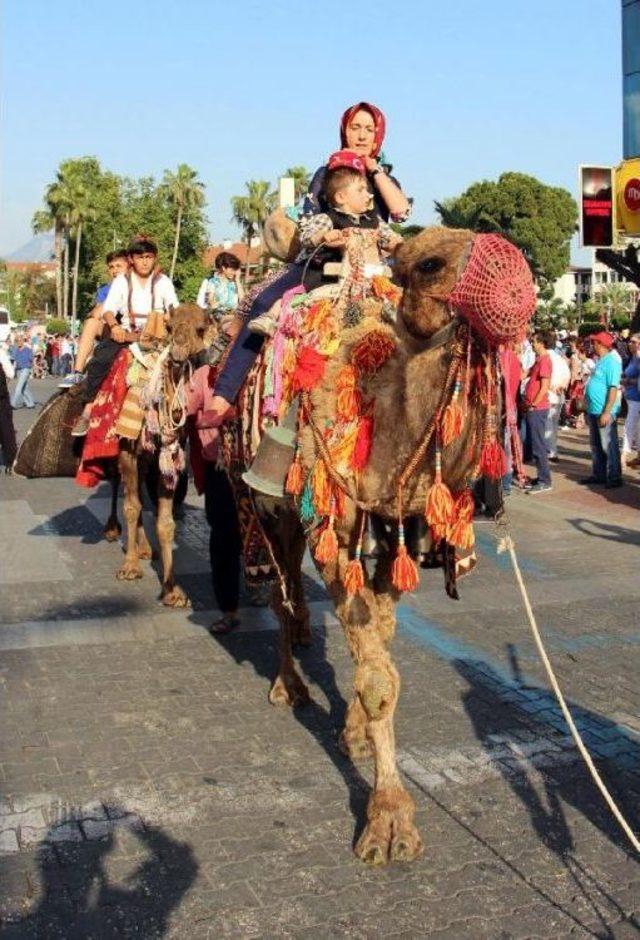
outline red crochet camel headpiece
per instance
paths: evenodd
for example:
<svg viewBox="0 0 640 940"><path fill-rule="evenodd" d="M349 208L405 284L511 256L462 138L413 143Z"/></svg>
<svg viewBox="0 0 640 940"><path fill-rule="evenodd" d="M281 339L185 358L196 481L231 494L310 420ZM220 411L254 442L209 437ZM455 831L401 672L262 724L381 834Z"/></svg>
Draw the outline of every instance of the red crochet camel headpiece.
<svg viewBox="0 0 640 940"><path fill-rule="evenodd" d="M493 234L479 234L474 237L468 262L449 297L449 303L470 322L471 327L492 345L511 342L522 338L536 307L536 293L530 268L522 252L501 236Z"/></svg>

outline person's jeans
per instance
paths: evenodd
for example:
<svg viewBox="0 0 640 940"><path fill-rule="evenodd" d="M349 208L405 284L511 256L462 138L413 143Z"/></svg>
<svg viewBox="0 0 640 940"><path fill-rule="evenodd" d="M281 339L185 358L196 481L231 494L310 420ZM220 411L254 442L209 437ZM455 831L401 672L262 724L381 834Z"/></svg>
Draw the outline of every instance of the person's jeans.
<svg viewBox="0 0 640 940"><path fill-rule="evenodd" d="M565 399L564 393L558 393L558 401L550 405L548 412L547 423L545 432L545 436L547 443L547 451L549 456L557 456L557 439L560 420Z"/></svg>
<svg viewBox="0 0 640 940"><path fill-rule="evenodd" d="M610 420L606 427L599 427L599 415L587 414L589 426L593 476L600 483L616 483L620 482L622 475L617 422L616 418Z"/></svg>
<svg viewBox="0 0 640 940"><path fill-rule="evenodd" d="M17 383L11 401L12 408L19 408L24 405L28 408L33 408L35 405L35 401L28 387L28 381L31 375L31 368L24 368L17 371Z"/></svg>
<svg viewBox="0 0 640 940"><path fill-rule="evenodd" d="M290 264L282 274L267 285L257 296L251 306L246 320L216 381L214 393L221 396L229 402L234 402L242 385L261 349L264 342L264 336L250 332L247 326L248 322L269 311L275 302L283 297L287 291L301 284L303 269L302 265Z"/></svg>
<svg viewBox="0 0 640 940"><path fill-rule="evenodd" d="M639 426L640 416L640 401L636 401L627 399L627 405L628 411L624 426L623 445L623 452L628 453L640 448L640 430Z"/></svg>
<svg viewBox="0 0 640 940"><path fill-rule="evenodd" d="M548 409L525 412L527 439L529 441L533 460L537 467L539 483L551 485L551 477L548 459L547 445L545 437Z"/></svg>

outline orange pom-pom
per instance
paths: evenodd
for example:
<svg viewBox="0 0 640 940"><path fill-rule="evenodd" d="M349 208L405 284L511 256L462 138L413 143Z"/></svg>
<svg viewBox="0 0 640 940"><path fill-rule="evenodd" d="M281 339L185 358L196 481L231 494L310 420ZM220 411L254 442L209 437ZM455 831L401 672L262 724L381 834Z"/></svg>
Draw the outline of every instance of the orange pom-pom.
<svg viewBox="0 0 640 940"><path fill-rule="evenodd" d="M364 586L364 572L362 564L359 558L355 558L349 562L344 576L343 583L348 595L353 596L358 594Z"/></svg>
<svg viewBox="0 0 640 940"><path fill-rule="evenodd" d="M315 558L321 565L337 559L338 555L338 541L333 524L329 522L320 536L315 552Z"/></svg>
<svg viewBox="0 0 640 940"><path fill-rule="evenodd" d="M406 546L401 543L398 548L398 551L392 567L392 582L395 588L400 591L413 591L418 586L419 580L417 567L415 563L408 553Z"/></svg>
<svg viewBox="0 0 640 940"><path fill-rule="evenodd" d="M396 351L396 345L394 341L388 334L381 330L372 330L353 346L351 357L352 362L357 369L366 374L372 374L378 371Z"/></svg>
<svg viewBox="0 0 640 940"><path fill-rule="evenodd" d="M310 346L304 346L299 349L295 370L292 377L292 386L295 391L310 391L320 382L324 375L327 359Z"/></svg>
<svg viewBox="0 0 640 940"><path fill-rule="evenodd" d="M356 419L360 413L361 403L361 396L357 386L357 373L353 366L345 366L340 371L337 378L337 396L336 407L338 416L343 419L349 421Z"/></svg>
<svg viewBox="0 0 640 940"><path fill-rule="evenodd" d="M441 435L442 443L445 447L461 435L464 419L464 414L461 406L456 397L447 406L444 411L441 422Z"/></svg>
<svg viewBox="0 0 640 940"><path fill-rule="evenodd" d="M291 495L298 496L302 493L303 485L303 471L302 466L298 458L296 457L290 467L287 474L285 486L285 491Z"/></svg>
<svg viewBox="0 0 640 940"><path fill-rule="evenodd" d="M475 504L473 494L470 489L465 489L455 497L455 515L457 519L463 519L469 522L473 519L475 508Z"/></svg>
<svg viewBox="0 0 640 940"><path fill-rule="evenodd" d="M454 518L454 499L447 485L436 477L436 481L432 485L428 494L425 512L426 521L433 527L445 527L449 525Z"/></svg>

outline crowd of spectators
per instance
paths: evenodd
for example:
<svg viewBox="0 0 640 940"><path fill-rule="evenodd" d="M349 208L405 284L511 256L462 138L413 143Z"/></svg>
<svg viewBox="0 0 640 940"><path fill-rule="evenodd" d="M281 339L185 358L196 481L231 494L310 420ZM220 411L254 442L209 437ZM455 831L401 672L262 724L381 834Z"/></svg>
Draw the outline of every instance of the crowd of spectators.
<svg viewBox="0 0 640 940"><path fill-rule="evenodd" d="M588 429L592 468L591 473L578 481L581 485L602 486L611 489L621 486L623 468L640 466L638 451L640 447L640 334L629 335L629 331L612 332L600 330L583 339L564 331L537 331L513 349L520 364L520 386L512 392L505 376L505 397L515 399L510 406L516 411L524 461L535 466L537 475L532 479L519 478L518 482L526 492L533 495L552 491L552 465L559 462L557 442L559 430L563 428ZM507 492L511 481L511 471L505 481ZM621 449L619 421L623 421Z"/></svg>

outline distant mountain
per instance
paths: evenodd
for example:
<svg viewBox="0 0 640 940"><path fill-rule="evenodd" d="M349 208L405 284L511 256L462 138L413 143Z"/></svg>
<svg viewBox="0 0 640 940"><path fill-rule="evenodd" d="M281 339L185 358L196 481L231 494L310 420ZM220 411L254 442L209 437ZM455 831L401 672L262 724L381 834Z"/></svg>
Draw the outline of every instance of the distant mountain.
<svg viewBox="0 0 640 940"><path fill-rule="evenodd" d="M24 245L10 254L5 256L4 261L23 262L36 262L41 263L48 262L54 259L54 233L52 231L37 235Z"/></svg>

